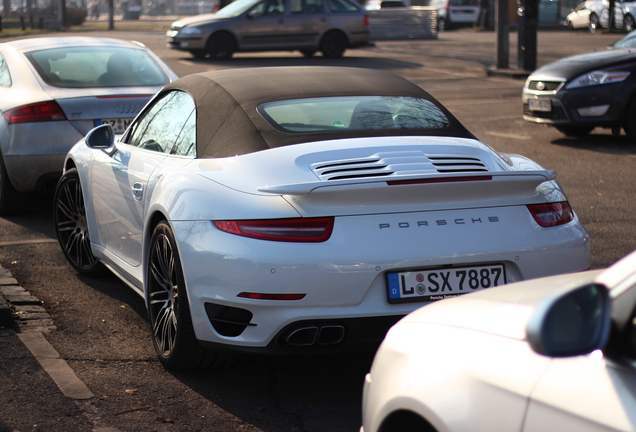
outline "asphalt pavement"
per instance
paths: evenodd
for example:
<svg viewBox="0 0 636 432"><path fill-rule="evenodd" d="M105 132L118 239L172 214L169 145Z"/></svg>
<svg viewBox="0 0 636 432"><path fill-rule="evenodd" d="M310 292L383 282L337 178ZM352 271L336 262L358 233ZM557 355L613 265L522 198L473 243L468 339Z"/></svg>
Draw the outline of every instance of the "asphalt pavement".
<svg viewBox="0 0 636 432"><path fill-rule="evenodd" d="M362 382L373 356L283 357L237 356L227 370L172 374L163 369L154 356L143 302L112 275L93 278L78 277L68 266L54 239L48 196L24 196L26 209L23 215L0 219L0 263L12 272L20 284L43 301L57 328L46 337L95 395L89 402L75 403L64 397L10 331L0 332L0 430L96 430L96 423L105 430L136 431L207 430L212 431L354 431L359 427ZM352 51L342 60L304 59L297 53L278 52L238 54L232 62L193 61L188 54L167 49L160 33L113 32L100 35L139 41L150 47L180 75L218 68L268 66L319 65L340 65L390 70L416 82L446 105L476 136L499 151L521 153L554 170L592 239L593 268L605 267L636 248L636 144L601 129L584 139L566 139L553 129L524 122L521 117L521 81L486 77L485 67L495 62L495 34L467 30L443 33L437 41L380 42L375 47ZM540 65L566 55L605 48L621 36L570 32L542 32L539 39Z"/></svg>

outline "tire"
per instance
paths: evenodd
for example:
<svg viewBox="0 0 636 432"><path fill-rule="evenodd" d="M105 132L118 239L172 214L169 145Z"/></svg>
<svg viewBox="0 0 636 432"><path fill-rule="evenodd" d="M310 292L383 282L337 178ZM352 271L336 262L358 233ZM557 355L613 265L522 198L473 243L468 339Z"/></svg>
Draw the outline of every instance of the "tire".
<svg viewBox="0 0 636 432"><path fill-rule="evenodd" d="M595 128L590 126L556 126L556 129L563 134L569 137L583 137L588 135Z"/></svg>
<svg viewBox="0 0 636 432"><path fill-rule="evenodd" d="M304 50L300 50L301 54L306 58L311 58L315 56L316 50L310 49L306 49Z"/></svg>
<svg viewBox="0 0 636 432"><path fill-rule="evenodd" d="M230 60L236 50L236 43L233 36L228 33L222 32L211 35L206 45L206 50L212 60Z"/></svg>
<svg viewBox="0 0 636 432"><path fill-rule="evenodd" d="M636 144L636 98L633 98L627 110L625 120L624 129L627 135L631 142Z"/></svg>
<svg viewBox="0 0 636 432"><path fill-rule="evenodd" d="M61 177L56 186L54 197L54 221L57 238L61 248L67 260L76 271L81 274L92 275L100 273L102 269L101 265L92 252L80 180L76 169L70 169Z"/></svg>
<svg viewBox="0 0 636 432"><path fill-rule="evenodd" d="M19 209L17 194L11 183L2 157L0 157L0 215L9 215L17 213Z"/></svg>
<svg viewBox="0 0 636 432"><path fill-rule="evenodd" d="M206 50L192 50L194 51L190 51L190 53L193 58L197 60L204 60L208 53Z"/></svg>
<svg viewBox="0 0 636 432"><path fill-rule="evenodd" d="M634 18L631 14L627 14L624 18L624 27L625 29L628 33L634 31L636 28L636 23Z"/></svg>
<svg viewBox="0 0 636 432"><path fill-rule="evenodd" d="M164 220L158 223L154 229L151 237L148 256L147 285L147 305L149 314L153 344L161 363L169 370L182 370L209 367L214 364L219 364L220 358L219 354L202 348L196 338L194 333L186 288L178 252L172 229Z"/></svg>
<svg viewBox="0 0 636 432"><path fill-rule="evenodd" d="M439 18L438 21L437 25L437 29L438 33L444 32L447 28L446 21L444 18Z"/></svg>
<svg viewBox="0 0 636 432"><path fill-rule="evenodd" d="M348 43L346 36L342 32L338 31L330 31L323 36L320 46L320 50L325 58L333 59L337 59L342 58L347 47Z"/></svg>
<svg viewBox="0 0 636 432"><path fill-rule="evenodd" d="M594 33L600 30L600 21L597 15L593 13L592 13L589 18L589 22L588 27L590 33Z"/></svg>

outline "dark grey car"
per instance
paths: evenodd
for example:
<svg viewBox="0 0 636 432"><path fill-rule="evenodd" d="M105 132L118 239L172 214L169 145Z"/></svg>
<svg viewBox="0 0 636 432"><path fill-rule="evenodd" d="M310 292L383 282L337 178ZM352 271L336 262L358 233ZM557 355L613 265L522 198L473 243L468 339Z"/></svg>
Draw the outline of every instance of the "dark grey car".
<svg viewBox="0 0 636 432"><path fill-rule="evenodd" d="M200 58L207 56L216 59L230 59L235 51L300 50L305 57L312 57L318 50L327 58L341 58L347 48L358 46L367 45L369 40L368 17L363 9L353 0L237 0L216 13L187 18L174 22L167 33L168 43L173 48L188 51L195 57Z"/></svg>

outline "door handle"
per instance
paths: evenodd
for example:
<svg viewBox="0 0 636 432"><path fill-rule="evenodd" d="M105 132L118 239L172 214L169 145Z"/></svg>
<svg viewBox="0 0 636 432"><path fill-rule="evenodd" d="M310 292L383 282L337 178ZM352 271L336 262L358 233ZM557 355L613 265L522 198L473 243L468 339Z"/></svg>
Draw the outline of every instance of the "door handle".
<svg viewBox="0 0 636 432"><path fill-rule="evenodd" d="M136 200L140 200L143 198L144 186L142 183L137 182L133 184L132 189L133 195Z"/></svg>

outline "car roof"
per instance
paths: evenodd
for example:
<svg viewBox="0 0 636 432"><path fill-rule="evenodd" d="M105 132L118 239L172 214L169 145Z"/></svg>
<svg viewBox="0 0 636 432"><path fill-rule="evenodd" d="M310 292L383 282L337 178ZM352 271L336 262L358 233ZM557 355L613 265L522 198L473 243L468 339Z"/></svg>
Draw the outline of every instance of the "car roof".
<svg viewBox="0 0 636 432"><path fill-rule="evenodd" d="M273 67L218 70L186 76L170 84L164 91L179 90L188 92L194 99L197 111L197 158L208 158L234 156L281 146L306 142L368 136L405 136L430 135L469 138L474 138L451 114L426 92L416 85L391 73L369 69L325 66L319 67ZM323 132L289 133L276 128L259 113L258 108L262 103L280 100L325 97L331 96L398 96L423 98L434 102L449 118L450 126L444 129L436 130L413 129Z"/></svg>
<svg viewBox="0 0 636 432"><path fill-rule="evenodd" d="M69 36L61 37L57 36L55 37L45 37L27 38L1 43L0 46L7 47L26 52L34 50L47 49L65 47L88 46L101 46L137 48L144 48L143 44L136 42L122 40L110 38L75 36Z"/></svg>

